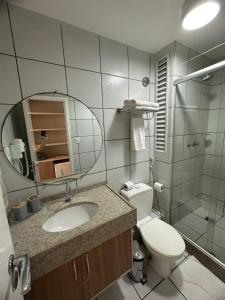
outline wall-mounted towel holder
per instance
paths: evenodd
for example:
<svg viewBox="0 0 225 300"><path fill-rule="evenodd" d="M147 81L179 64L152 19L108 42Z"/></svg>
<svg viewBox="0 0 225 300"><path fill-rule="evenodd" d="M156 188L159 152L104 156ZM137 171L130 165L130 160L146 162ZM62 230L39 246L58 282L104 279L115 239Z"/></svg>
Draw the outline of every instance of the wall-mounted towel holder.
<svg viewBox="0 0 225 300"><path fill-rule="evenodd" d="M139 110L134 109L130 110L122 108L118 108L117 111L117 112L122 113L122 112L129 113L133 113L146 114L146 118L143 119L146 120L152 120L154 116L155 112L156 111L145 110L144 108L143 110L137 109ZM148 114L149 114L152 113L152 114L151 118Z"/></svg>

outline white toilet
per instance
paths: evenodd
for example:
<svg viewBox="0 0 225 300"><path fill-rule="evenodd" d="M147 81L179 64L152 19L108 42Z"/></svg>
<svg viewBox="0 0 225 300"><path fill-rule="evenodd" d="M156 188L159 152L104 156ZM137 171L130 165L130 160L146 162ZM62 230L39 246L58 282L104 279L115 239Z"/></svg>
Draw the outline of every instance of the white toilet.
<svg viewBox="0 0 225 300"><path fill-rule="evenodd" d="M137 226L139 229L143 239L144 244L149 251L152 257L151 264L154 269L161 277L166 278L170 276L173 263L176 259L183 255L185 248L185 244L183 239L179 233L172 226L165 222L159 219L157 215L152 212L153 198L153 188L143 183L140 183L135 185L133 189L129 190L130 191L121 190L121 195L125 197L133 206L137 208Z"/></svg>

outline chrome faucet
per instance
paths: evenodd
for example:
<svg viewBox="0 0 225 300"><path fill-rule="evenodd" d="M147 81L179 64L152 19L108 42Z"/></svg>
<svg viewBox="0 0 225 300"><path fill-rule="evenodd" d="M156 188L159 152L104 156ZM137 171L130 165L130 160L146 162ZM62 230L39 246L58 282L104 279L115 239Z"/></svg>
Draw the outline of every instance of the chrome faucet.
<svg viewBox="0 0 225 300"><path fill-rule="evenodd" d="M71 201L73 196L72 191L72 190L69 184L69 180L65 180L66 188L66 195L65 202L70 202Z"/></svg>

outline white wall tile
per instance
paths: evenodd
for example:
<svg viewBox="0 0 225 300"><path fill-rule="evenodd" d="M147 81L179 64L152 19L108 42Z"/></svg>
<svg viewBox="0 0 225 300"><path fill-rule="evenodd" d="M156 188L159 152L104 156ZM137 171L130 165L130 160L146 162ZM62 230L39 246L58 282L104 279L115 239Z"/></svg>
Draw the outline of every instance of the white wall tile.
<svg viewBox="0 0 225 300"><path fill-rule="evenodd" d="M123 106L123 104L124 100L128 99L128 79L112 76L107 75L103 75L102 78L103 99L103 107L106 108L119 108Z"/></svg>
<svg viewBox="0 0 225 300"><path fill-rule="evenodd" d="M131 179L134 183L138 183L143 182L147 184L149 184L149 178L150 180L149 173L149 162L141 162L143 163L139 163L131 165Z"/></svg>
<svg viewBox="0 0 225 300"><path fill-rule="evenodd" d="M10 24L8 15L7 6L6 2L1 2L0 5L0 42L1 40L0 47L0 51L1 53L12 54L13 56L14 52L13 43L11 33Z"/></svg>
<svg viewBox="0 0 225 300"><path fill-rule="evenodd" d="M126 139L124 140L119 140L107 141L105 142L106 148L106 157L107 169L110 169L125 166L130 164L129 142L129 141L130 140Z"/></svg>
<svg viewBox="0 0 225 300"><path fill-rule="evenodd" d="M186 113L185 109L176 108L175 110L174 117L175 121L174 119L174 135L183 135L184 133L184 125L186 114Z"/></svg>
<svg viewBox="0 0 225 300"><path fill-rule="evenodd" d="M130 125L129 118L129 114L124 113L120 113L115 109L104 109L104 116L105 134L105 138L106 140L119 139L129 138L129 123Z"/></svg>
<svg viewBox="0 0 225 300"><path fill-rule="evenodd" d="M101 183L105 183L106 181L106 171L101 172L92 174L87 174L82 178L77 181L78 184L78 188L80 188L96 184Z"/></svg>
<svg viewBox="0 0 225 300"><path fill-rule="evenodd" d="M15 170L13 166L9 163L4 154L3 151L0 151L0 155L1 169L4 183L8 192L19 190L22 188L26 188L35 187L35 182L24 177L16 171Z"/></svg>
<svg viewBox="0 0 225 300"><path fill-rule="evenodd" d="M1 89L0 98L0 103L14 104L21 100L21 95L18 76L17 71L16 61L14 57L12 57L4 55L0 55L0 91Z"/></svg>
<svg viewBox="0 0 225 300"><path fill-rule="evenodd" d="M123 183L130 180L130 166L125 166L127 167L123 167L110 170L107 170L107 182L110 187L117 192L121 192L120 191L122 187Z"/></svg>
<svg viewBox="0 0 225 300"><path fill-rule="evenodd" d="M129 78L140 80L141 80L145 77L149 77L150 65L150 57L149 53L142 51L132 47L128 47L129 67Z"/></svg>
<svg viewBox="0 0 225 300"><path fill-rule="evenodd" d="M181 184L181 203L185 203L193 198L194 188L194 180L192 180Z"/></svg>
<svg viewBox="0 0 225 300"><path fill-rule="evenodd" d="M182 179L181 175L182 169L182 161L178 161L180 162L176 162L172 164L172 182L173 186L177 186L177 185L181 184L181 179Z"/></svg>
<svg viewBox="0 0 225 300"><path fill-rule="evenodd" d="M145 101L149 101L149 93L150 91L149 86L145 87L146 86L143 86L141 81L133 80L129 79L129 99L133 99Z"/></svg>
<svg viewBox="0 0 225 300"><path fill-rule="evenodd" d="M64 67L53 65L46 63L39 62L22 59L18 59L18 63L20 75L23 94L23 97L27 97L36 93L51 92L55 91L59 92L66 93L66 87L65 72Z"/></svg>
<svg viewBox="0 0 225 300"><path fill-rule="evenodd" d="M62 43L61 34L60 23L57 21L52 19L15 6L10 6L10 11L14 38L16 51L16 55L23 57L60 64L64 64L63 55Z"/></svg>
<svg viewBox="0 0 225 300"><path fill-rule="evenodd" d="M173 159L174 163L176 161L182 160L183 152L183 143L184 137L182 136L175 136L173 140Z"/></svg>
<svg viewBox="0 0 225 300"><path fill-rule="evenodd" d="M159 182L165 186L165 187L169 188L171 184L171 172L172 164L169 164L158 161L156 161L155 164L155 180Z"/></svg>
<svg viewBox="0 0 225 300"><path fill-rule="evenodd" d="M127 50L127 46L118 42L106 38L100 37L100 42L101 64L103 74L104 73L125 77L128 77L128 63Z"/></svg>
<svg viewBox="0 0 225 300"><path fill-rule="evenodd" d="M185 83L182 83L176 86L175 89L176 89L175 94L176 107L186 107L187 95L187 82L183 82Z"/></svg>
<svg viewBox="0 0 225 300"><path fill-rule="evenodd" d="M107 170L106 169L105 154L105 148L103 144L101 150L99 157L98 155L98 157L96 162L89 172L88 172L89 174L98 172L103 171Z"/></svg>
<svg viewBox="0 0 225 300"><path fill-rule="evenodd" d="M99 40L97 35L85 30L66 24L62 24L63 39L65 59L65 64L69 66L100 72L99 44Z"/></svg>
<svg viewBox="0 0 225 300"><path fill-rule="evenodd" d="M98 108L102 107L101 84L101 79L100 74L99 74L92 72L75 69L69 68L66 69L67 74L68 86L68 91L70 95L78 99L83 102L89 107L94 107Z"/></svg>
<svg viewBox="0 0 225 300"><path fill-rule="evenodd" d="M188 48L185 46L177 42L176 41L175 48L174 71L174 75L181 76L183 76L187 74L188 70L188 63L185 61L188 61Z"/></svg>
<svg viewBox="0 0 225 300"><path fill-rule="evenodd" d="M201 84L195 81L191 80L190 79L187 83L187 96L186 107L191 108L198 108L200 107L201 97Z"/></svg>
<svg viewBox="0 0 225 300"><path fill-rule="evenodd" d="M24 189L14 192L12 192L8 193L8 198L9 202L11 205L16 203L17 199L18 200L26 201L28 197L34 194L37 194L37 190L36 187L33 187Z"/></svg>
<svg viewBox="0 0 225 300"><path fill-rule="evenodd" d="M190 159L183 160L182 171L182 182L188 181L189 180L193 178L194 176L195 178L195 160L194 158L190 158Z"/></svg>

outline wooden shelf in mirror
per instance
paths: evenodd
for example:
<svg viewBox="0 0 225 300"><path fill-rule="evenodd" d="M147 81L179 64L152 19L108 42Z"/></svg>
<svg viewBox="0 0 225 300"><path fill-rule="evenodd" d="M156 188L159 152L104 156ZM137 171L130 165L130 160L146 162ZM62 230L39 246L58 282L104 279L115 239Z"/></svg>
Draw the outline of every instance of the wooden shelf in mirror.
<svg viewBox="0 0 225 300"><path fill-rule="evenodd" d="M35 162L37 163L42 163L54 161L65 160L69 159L69 156L65 155L61 155L63 156L57 156L45 159L46 160L41 160Z"/></svg>
<svg viewBox="0 0 225 300"><path fill-rule="evenodd" d="M43 112L29 112L30 115L36 115L49 116L49 115L54 116L63 115L64 117L64 113L57 113Z"/></svg>
<svg viewBox="0 0 225 300"><path fill-rule="evenodd" d="M39 128L37 129L32 129L30 130L34 132L43 131L66 131L66 128Z"/></svg>
<svg viewBox="0 0 225 300"><path fill-rule="evenodd" d="M44 146L46 147L50 147L57 146L66 145L69 143L65 142L57 142L55 143L49 143ZM40 146L38 144L35 146Z"/></svg>

